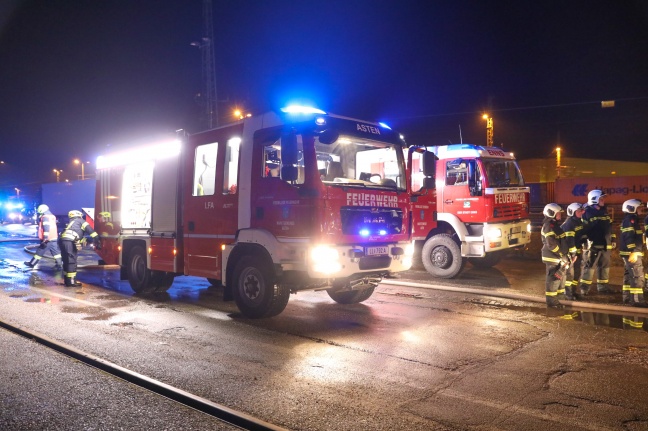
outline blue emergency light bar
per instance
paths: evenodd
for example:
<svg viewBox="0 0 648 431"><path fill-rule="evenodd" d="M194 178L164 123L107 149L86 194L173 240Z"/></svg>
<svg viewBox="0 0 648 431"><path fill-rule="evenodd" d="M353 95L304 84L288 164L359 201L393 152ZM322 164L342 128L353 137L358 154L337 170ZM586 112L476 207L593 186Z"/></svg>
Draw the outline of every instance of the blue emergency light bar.
<svg viewBox="0 0 648 431"><path fill-rule="evenodd" d="M290 105L281 109L282 112L290 114L316 114L325 115L326 112L317 108L307 106L295 105Z"/></svg>

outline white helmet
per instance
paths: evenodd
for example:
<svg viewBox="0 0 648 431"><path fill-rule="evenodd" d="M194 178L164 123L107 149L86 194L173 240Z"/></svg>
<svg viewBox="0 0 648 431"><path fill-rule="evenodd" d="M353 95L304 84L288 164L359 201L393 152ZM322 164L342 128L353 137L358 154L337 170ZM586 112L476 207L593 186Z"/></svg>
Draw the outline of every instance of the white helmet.
<svg viewBox="0 0 648 431"><path fill-rule="evenodd" d="M590 191L588 194L588 205L595 205L599 204L599 199L602 197L607 196L600 190L595 189L595 190Z"/></svg>
<svg viewBox="0 0 648 431"><path fill-rule="evenodd" d="M49 211L49 207L45 204L42 204L38 206L37 211L38 214L43 214L48 211Z"/></svg>
<svg viewBox="0 0 648 431"><path fill-rule="evenodd" d="M622 210L624 213L628 213L632 214L636 213L638 208L641 204L641 201L640 201L636 199L629 199L631 200L626 200L622 205Z"/></svg>
<svg viewBox="0 0 648 431"><path fill-rule="evenodd" d="M83 216L83 215L80 211L76 210L72 210L68 213L68 217L71 219L76 218L82 218Z"/></svg>
<svg viewBox="0 0 648 431"><path fill-rule="evenodd" d="M547 217L554 219L558 213L563 211L559 204L554 203L550 203L545 206L543 210L543 214Z"/></svg>
<svg viewBox="0 0 648 431"><path fill-rule="evenodd" d="M568 206L567 207L566 211L567 215L571 217L572 216L576 213L576 211L584 209L584 205L574 202L576 203L572 203Z"/></svg>

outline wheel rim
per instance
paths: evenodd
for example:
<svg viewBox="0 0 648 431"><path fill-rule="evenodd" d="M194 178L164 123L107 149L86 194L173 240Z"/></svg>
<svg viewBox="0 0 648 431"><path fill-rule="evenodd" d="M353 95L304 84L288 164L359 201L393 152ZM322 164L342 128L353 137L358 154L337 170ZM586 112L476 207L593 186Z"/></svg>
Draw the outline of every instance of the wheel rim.
<svg viewBox="0 0 648 431"><path fill-rule="evenodd" d="M434 248L431 254L431 261L436 267L445 269L449 267L452 262L452 255L449 249L443 246L439 246Z"/></svg>
<svg viewBox="0 0 648 431"><path fill-rule="evenodd" d="M145 262L140 255L136 255L133 259L132 264L133 273L136 277L137 281L141 283L144 278L144 275L146 270L146 266Z"/></svg>
<svg viewBox="0 0 648 431"><path fill-rule="evenodd" d="M242 295L247 302L257 302L262 296L262 291L264 286L264 282L259 271L255 268L246 268L241 275L241 283L240 288Z"/></svg>

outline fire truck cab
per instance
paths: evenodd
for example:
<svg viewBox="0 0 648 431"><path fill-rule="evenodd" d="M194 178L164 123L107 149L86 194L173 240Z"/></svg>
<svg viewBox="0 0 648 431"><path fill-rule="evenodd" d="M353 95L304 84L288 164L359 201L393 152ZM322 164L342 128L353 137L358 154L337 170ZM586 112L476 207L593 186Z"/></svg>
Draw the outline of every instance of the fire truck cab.
<svg viewBox="0 0 648 431"><path fill-rule="evenodd" d="M413 237L419 249L423 265L431 275L441 278L452 278L459 274L467 260L478 266L488 267L496 264L505 252L513 248L523 247L530 242L529 198L530 188L526 187L521 173L513 155L495 147L485 147L468 144L459 144L429 147L411 147L408 154L408 164L411 174Z"/></svg>
<svg viewBox="0 0 648 431"><path fill-rule="evenodd" d="M278 314L286 307L290 293L305 289L324 290L338 303L354 303L366 300L385 274L410 269L413 252L411 240L406 170L401 137L384 125L328 114L322 111L291 108L280 113L270 112L218 128L190 135L179 140L108 155L97 161L96 229L103 239L100 254L106 262L121 265L122 275L136 292L165 291L179 274L205 277L214 285L224 284L226 299L234 299L241 312L249 318L268 317Z"/></svg>

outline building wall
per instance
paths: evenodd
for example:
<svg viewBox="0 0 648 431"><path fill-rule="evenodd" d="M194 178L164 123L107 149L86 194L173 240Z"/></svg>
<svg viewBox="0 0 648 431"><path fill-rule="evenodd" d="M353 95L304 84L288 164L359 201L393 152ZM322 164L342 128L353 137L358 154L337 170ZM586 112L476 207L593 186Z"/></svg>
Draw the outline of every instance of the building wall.
<svg viewBox="0 0 648 431"><path fill-rule="evenodd" d="M546 183L553 182L558 178L592 177L603 178L607 177L636 176L648 175L648 162L632 162L575 158L565 158L561 159L560 167L557 167L556 159L552 158L546 158L542 159L530 159L518 161L524 178L526 183Z"/></svg>

